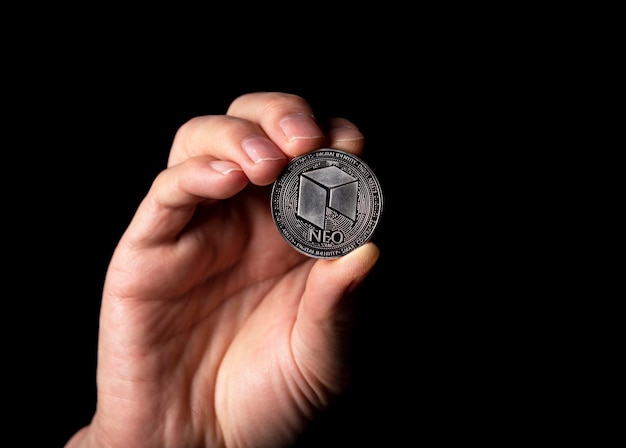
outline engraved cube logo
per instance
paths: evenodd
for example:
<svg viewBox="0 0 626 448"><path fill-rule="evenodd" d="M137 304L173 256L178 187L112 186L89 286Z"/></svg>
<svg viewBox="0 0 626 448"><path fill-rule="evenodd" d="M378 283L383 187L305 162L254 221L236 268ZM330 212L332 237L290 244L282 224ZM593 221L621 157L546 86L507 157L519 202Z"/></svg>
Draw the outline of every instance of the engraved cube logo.
<svg viewBox="0 0 626 448"><path fill-rule="evenodd" d="M326 208L330 208L354 221L356 217L357 205L357 192L358 186L357 179L343 171L335 166L326 167L302 173L299 180L299 191L297 215L320 228L324 228Z"/></svg>

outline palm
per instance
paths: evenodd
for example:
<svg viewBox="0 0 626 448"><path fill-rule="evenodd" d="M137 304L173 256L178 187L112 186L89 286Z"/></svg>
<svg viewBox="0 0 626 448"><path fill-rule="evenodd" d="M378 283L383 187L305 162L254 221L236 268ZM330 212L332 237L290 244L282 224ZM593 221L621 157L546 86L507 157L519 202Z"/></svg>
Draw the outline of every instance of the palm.
<svg viewBox="0 0 626 448"><path fill-rule="evenodd" d="M283 241L270 220L268 188L249 188L231 200L208 206L197 213L181 235L157 250L134 254L136 271L117 269L116 260L126 260L123 243L113 259L106 283L126 285L126 291L116 290L116 295L127 298L122 307L116 309L110 318L120 323L121 332L112 336L113 344L109 349L135 361L129 375L135 381L149 377L151 384L171 390L169 402L145 406L156 396L146 387L146 396L125 398L143 405L132 412L137 418L159 406L177 421L172 424L199 428L204 420L225 421L235 414L239 433L245 433L247 427L259 431L255 417L258 409L271 409L271 414L284 413L287 420L297 417L294 407L307 387L291 345L292 331L305 282L314 261L297 253ZM141 347L125 347L125 328L146 333ZM141 353L160 353L153 363L146 363ZM206 255L207 251L222 254L219 262ZM215 434L196 434L196 437L221 437Z"/></svg>

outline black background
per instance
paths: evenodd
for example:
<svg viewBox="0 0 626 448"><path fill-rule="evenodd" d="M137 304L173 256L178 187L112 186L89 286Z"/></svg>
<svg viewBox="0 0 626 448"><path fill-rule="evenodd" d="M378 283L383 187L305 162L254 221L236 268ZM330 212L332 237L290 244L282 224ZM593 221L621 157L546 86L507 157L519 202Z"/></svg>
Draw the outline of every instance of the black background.
<svg viewBox="0 0 626 448"><path fill-rule="evenodd" d="M155 175L163 169L176 128L195 115L224 113L235 96L252 91L280 91L298 94L309 100L318 116L343 116L355 121L367 138L363 158L380 179L385 199L382 220L373 240L381 247L381 258L361 292L358 310L361 320L356 361L359 369L352 389L306 433L298 446L404 446L531 439L544 422L536 415L550 408L550 403L529 417L523 405L533 401L535 383L547 381L535 363L527 364L528 343L546 322L534 315L537 308L533 277L543 273L523 263L521 253L532 251L536 222L520 211L527 206L514 180L526 156L528 116L521 122L509 112L530 101L524 86L511 75L512 66L492 63L499 49L482 53L476 42L428 36L406 24L383 41L370 25L357 32L334 34L292 55L283 32L263 45L239 45L228 36L205 39L206 45L189 53L184 43L139 38L114 44L108 39L88 39L88 47L79 46L82 32L37 42L39 46L21 57L28 65L8 65L13 82L6 82L5 133L8 143L5 151L7 275L7 386L16 398L10 414L21 437L44 438L40 446L61 447L74 432L89 422L95 407L95 379L98 315L103 280L112 251Z"/></svg>

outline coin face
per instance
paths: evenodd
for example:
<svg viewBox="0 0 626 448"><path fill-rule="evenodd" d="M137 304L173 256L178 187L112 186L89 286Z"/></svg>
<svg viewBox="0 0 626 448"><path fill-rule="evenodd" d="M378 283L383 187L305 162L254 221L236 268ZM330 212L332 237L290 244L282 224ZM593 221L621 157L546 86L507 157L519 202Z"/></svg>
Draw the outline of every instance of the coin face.
<svg viewBox="0 0 626 448"><path fill-rule="evenodd" d="M292 159L274 183L271 194L271 207L275 224L282 236L297 250L308 256L318 258L335 258L345 255L370 240L379 222L383 204L383 197L380 184L373 172L360 158L345 151L329 148L323 148Z"/></svg>

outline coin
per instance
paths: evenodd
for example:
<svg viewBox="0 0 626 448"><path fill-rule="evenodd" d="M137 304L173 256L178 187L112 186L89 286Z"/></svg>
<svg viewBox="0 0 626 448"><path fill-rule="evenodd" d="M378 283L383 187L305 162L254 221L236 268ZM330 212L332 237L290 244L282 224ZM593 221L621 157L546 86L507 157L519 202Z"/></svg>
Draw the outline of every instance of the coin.
<svg viewBox="0 0 626 448"><path fill-rule="evenodd" d="M280 233L289 244L305 255L316 258L335 258L340 257L363 245L371 239L379 223L383 206L383 196L380 183L373 172L363 160L356 156L347 152L331 148L321 148L291 160L273 184L271 195L271 208L274 222Z"/></svg>

